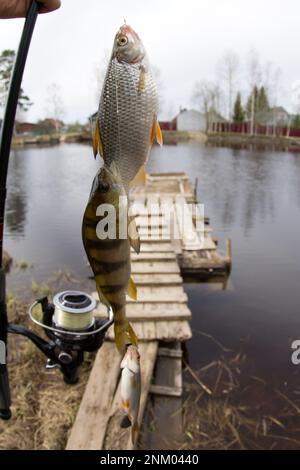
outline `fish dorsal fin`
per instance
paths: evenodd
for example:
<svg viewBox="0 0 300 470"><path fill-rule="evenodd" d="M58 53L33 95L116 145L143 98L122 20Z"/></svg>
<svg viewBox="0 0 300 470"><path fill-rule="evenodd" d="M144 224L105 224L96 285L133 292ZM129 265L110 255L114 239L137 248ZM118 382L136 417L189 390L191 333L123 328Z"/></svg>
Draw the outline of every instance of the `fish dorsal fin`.
<svg viewBox="0 0 300 470"><path fill-rule="evenodd" d="M128 236L130 244L137 254L141 253L140 252L140 239L136 225L135 219L134 216L128 216Z"/></svg>
<svg viewBox="0 0 300 470"><path fill-rule="evenodd" d="M94 126L93 133L93 149L94 157L96 158L98 152L103 158L103 147L100 132L99 122L97 116L96 123Z"/></svg>
<svg viewBox="0 0 300 470"><path fill-rule="evenodd" d="M150 141L152 145L155 139L160 146L164 145L163 144L163 139L162 134L159 123L157 119L157 117L155 117L153 121L152 127Z"/></svg>
<svg viewBox="0 0 300 470"><path fill-rule="evenodd" d="M133 300L137 300L137 288L132 278L133 277L130 277L128 283L127 290L128 294Z"/></svg>

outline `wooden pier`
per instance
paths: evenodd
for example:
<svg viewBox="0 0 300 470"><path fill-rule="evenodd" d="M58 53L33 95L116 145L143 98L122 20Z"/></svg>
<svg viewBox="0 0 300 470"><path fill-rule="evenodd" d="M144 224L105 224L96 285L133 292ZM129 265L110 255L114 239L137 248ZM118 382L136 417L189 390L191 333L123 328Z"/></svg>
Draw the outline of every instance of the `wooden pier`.
<svg viewBox="0 0 300 470"><path fill-rule="evenodd" d="M196 188L191 183L188 176L184 173L156 173L147 175L146 185L133 188L131 195L132 197L133 207L137 207L137 222L141 235L151 228L155 238L155 230L161 234L161 238L165 236L170 238L173 249L176 255L182 276L202 280L206 280L216 277L227 277L231 269L231 242L227 239L226 248L226 255L222 256L218 251L218 242L213 236L208 217L204 214L198 213L193 211L197 204ZM174 214L173 223L171 234L164 232L170 212ZM190 213L182 219L182 209L184 205ZM149 210L151 206L154 213L156 208L157 217L149 217ZM148 250L146 245L144 250Z"/></svg>
<svg viewBox="0 0 300 470"><path fill-rule="evenodd" d="M181 429L182 369L182 344L192 336L190 325L191 312L187 304L187 296L184 291L182 274L191 273L205 277L216 273L228 273L230 266L230 259L219 255L209 227L205 224L204 234L201 241L196 229L195 221L191 213L188 223L189 237L175 239L165 225L165 212L171 208L175 215L172 228L180 231L180 227L175 227L178 208L176 202L195 202L195 191L185 173L148 174L145 186L134 188L131 194L132 202L132 209L135 214L141 241L141 254L132 253L132 275L138 290L138 301L127 300L127 315L137 333L141 358L142 390L139 419L142 424L140 431L139 441L144 448L172 448L172 444L180 437ZM67 449L133 449L130 437L130 428L123 429L119 426L123 415L120 404L120 366L121 358L116 349L113 340L113 327L107 333L107 340L98 352L86 388L79 410L68 440ZM97 313L101 318L106 313L99 305ZM151 432L153 418L155 422L155 433Z"/></svg>

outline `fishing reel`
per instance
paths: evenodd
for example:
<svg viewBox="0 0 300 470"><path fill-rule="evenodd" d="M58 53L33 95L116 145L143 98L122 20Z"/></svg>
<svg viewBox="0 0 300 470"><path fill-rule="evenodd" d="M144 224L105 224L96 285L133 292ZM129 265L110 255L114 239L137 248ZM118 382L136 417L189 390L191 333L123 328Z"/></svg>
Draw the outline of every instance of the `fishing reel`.
<svg viewBox="0 0 300 470"><path fill-rule="evenodd" d="M64 291L55 295L53 299L53 303L49 303L47 297L40 298L31 305L29 309L29 316L31 321L42 328L49 339L48 341L40 337L34 332L20 325L9 324L6 330L10 333L19 334L28 338L44 353L47 358L46 369L58 368L61 370L65 382L72 385L78 381L78 369L83 361L84 356L84 352L92 352L98 350L102 344L107 330L113 322L113 316L111 308L107 307L108 318L103 320L94 317L94 311L96 307L96 301L89 295L80 291ZM40 304L43 318L37 318L36 308Z"/></svg>

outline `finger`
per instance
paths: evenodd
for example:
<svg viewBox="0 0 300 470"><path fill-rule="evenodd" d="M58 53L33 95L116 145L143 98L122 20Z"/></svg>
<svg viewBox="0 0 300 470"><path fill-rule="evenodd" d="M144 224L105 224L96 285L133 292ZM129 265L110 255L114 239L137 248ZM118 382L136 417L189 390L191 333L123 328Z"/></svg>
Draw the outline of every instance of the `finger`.
<svg viewBox="0 0 300 470"><path fill-rule="evenodd" d="M59 0L39 0L39 5L40 3L39 9L39 13L47 13L53 11L57 9L61 6L61 1Z"/></svg>

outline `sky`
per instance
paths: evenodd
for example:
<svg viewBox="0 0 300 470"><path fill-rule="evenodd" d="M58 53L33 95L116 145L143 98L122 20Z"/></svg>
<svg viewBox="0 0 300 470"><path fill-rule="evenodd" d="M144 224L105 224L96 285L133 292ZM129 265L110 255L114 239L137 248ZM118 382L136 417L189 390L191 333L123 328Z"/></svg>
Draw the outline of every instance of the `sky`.
<svg viewBox="0 0 300 470"><path fill-rule="evenodd" d="M34 103L24 118L29 122L49 116L47 101L47 89L51 83L59 84L64 110L65 122L84 121L97 109L97 90L96 69L103 66L103 59L112 46L115 34L125 19L139 34L146 48L150 62L160 69L163 92L161 119L173 118L180 106L189 108L197 106L191 99L196 81L219 79L216 64L227 51L234 51L240 58L239 88L246 97L250 87L245 65L251 49L256 51L262 64L270 62L281 69L280 82L276 104L283 104L289 111L293 112L293 86L300 80L300 73L298 60L300 5L299 0L251 0L247 2L239 0L108 0L62 0L62 7L55 12L39 16L34 32L23 79L23 88ZM0 49L17 48L24 22L23 18L11 20L0 20Z"/></svg>

